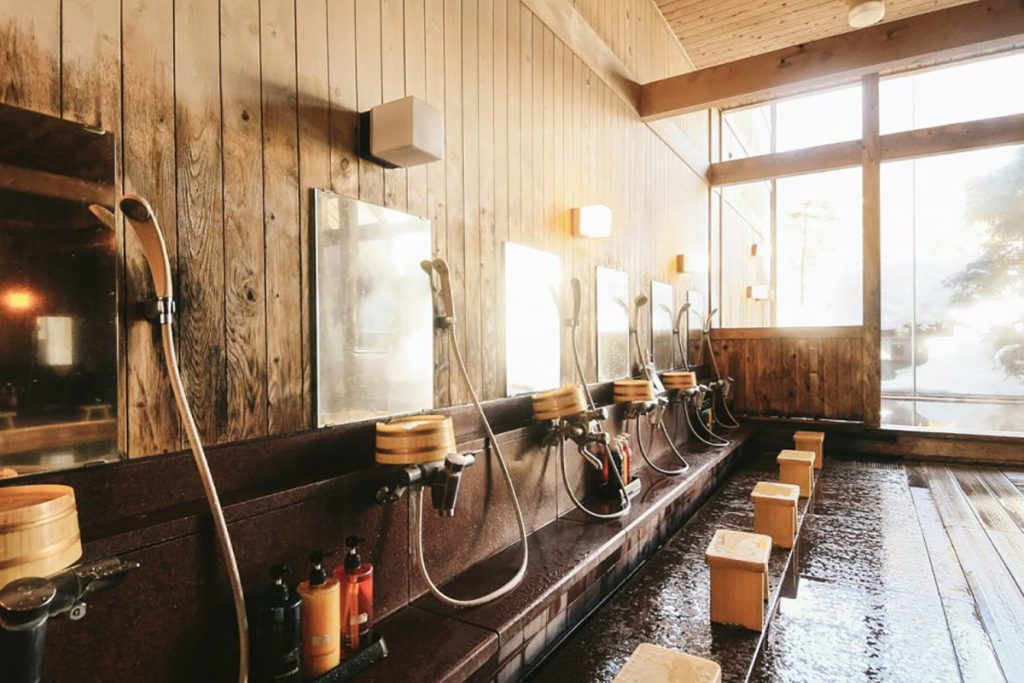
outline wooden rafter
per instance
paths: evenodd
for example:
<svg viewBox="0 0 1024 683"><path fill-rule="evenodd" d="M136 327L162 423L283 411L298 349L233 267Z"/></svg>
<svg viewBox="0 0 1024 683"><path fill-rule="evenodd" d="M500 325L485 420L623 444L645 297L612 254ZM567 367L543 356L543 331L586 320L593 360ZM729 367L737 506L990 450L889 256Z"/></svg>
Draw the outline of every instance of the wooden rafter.
<svg viewBox="0 0 1024 683"><path fill-rule="evenodd" d="M16 166L0 162L0 189L74 201L85 203L97 203L112 206L114 198L114 189L113 185Z"/></svg>
<svg viewBox="0 0 1024 683"><path fill-rule="evenodd" d="M727 107L762 100L789 96L811 89L858 78L867 74L914 67L967 54L1007 48L1024 44L1024 2L1020 0L982 0L972 3L875 26L652 82L641 86L639 112L645 121L674 116L714 106Z"/></svg>

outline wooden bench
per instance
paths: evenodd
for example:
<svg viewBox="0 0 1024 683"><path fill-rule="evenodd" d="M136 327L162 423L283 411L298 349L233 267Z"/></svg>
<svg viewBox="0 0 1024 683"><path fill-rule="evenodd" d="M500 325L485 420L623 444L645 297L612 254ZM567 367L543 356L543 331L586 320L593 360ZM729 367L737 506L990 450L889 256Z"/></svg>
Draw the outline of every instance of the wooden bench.
<svg viewBox="0 0 1024 683"><path fill-rule="evenodd" d="M754 524L755 533L771 536L774 547L793 548L797 533L797 508L800 490L798 485L762 481L756 484L751 494L751 499L755 507Z"/></svg>
<svg viewBox="0 0 1024 683"><path fill-rule="evenodd" d="M810 497L813 492L814 482L814 469L815 453L808 451L782 450L777 457L777 462L779 466L779 479L781 483L794 484L799 486L801 498Z"/></svg>
<svg viewBox="0 0 1024 683"><path fill-rule="evenodd" d="M705 559L710 568L710 617L712 622L738 625L756 631L763 630L765 613L764 604L768 598L768 561L772 545L772 537L764 535L718 528L705 553Z"/></svg>

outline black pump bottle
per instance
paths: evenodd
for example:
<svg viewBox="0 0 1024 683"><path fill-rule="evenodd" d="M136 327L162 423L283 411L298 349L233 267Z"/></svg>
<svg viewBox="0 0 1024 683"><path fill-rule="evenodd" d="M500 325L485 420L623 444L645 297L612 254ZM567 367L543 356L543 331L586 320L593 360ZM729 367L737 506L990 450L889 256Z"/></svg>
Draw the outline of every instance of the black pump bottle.
<svg viewBox="0 0 1024 683"><path fill-rule="evenodd" d="M299 683L303 680L301 662L300 598L296 592L291 590L286 581L287 567L279 564L272 567L270 571L272 582L257 612L254 651L254 679L256 683Z"/></svg>

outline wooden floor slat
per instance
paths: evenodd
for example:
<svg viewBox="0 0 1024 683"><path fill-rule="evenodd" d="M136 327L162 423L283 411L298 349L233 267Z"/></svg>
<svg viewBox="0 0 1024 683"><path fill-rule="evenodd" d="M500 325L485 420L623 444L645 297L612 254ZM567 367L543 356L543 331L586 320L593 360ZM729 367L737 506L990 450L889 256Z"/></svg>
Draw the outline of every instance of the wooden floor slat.
<svg viewBox="0 0 1024 683"><path fill-rule="evenodd" d="M1016 523L1020 531L1024 534L1024 491L1016 486L1006 473L995 468L982 468L979 472L979 476L992 493L996 496L1009 515ZM1024 475L1020 480L1024 487Z"/></svg>
<svg viewBox="0 0 1024 683"><path fill-rule="evenodd" d="M977 468L955 467L950 467L949 471L960 487L969 504L984 528L989 531L994 531L1012 533L1020 530L1017 524L1000 501L998 494L994 494L981 478Z"/></svg>
<svg viewBox="0 0 1024 683"><path fill-rule="evenodd" d="M927 465L908 465L919 479L925 482L972 593L977 609L1003 670L1012 681L1024 670L1024 537L1018 524L1017 489L1008 485L1010 478L999 479L991 468L946 467ZM915 501L924 500L919 494Z"/></svg>
<svg viewBox="0 0 1024 683"><path fill-rule="evenodd" d="M964 682L980 681L995 682L1006 680L1001 669L990 638L978 614L968 580L941 520L940 514L930 491L925 488L911 488L911 492L938 588L960 671Z"/></svg>

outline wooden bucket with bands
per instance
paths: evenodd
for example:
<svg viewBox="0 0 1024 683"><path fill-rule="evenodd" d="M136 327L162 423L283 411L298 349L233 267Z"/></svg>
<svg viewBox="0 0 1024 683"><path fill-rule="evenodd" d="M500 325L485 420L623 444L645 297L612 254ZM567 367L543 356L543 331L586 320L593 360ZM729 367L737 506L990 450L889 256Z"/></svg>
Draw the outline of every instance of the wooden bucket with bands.
<svg viewBox="0 0 1024 683"><path fill-rule="evenodd" d="M550 420L582 413L586 410L586 403L582 387L578 385L567 385L555 390L532 395L534 418L538 420Z"/></svg>
<svg viewBox="0 0 1024 683"><path fill-rule="evenodd" d="M697 386L696 373L687 371L670 371L662 374L662 380L664 385L667 390L685 390Z"/></svg>
<svg viewBox="0 0 1024 683"><path fill-rule="evenodd" d="M644 402L654 400L655 396L652 382L644 379L623 379L614 381L613 399L615 403Z"/></svg>
<svg viewBox="0 0 1024 683"><path fill-rule="evenodd" d="M457 453L453 424L449 417L438 415L417 415L397 418L385 423L378 423L376 434L376 463L388 465L401 465L420 464L442 460L452 453Z"/></svg>
<svg viewBox="0 0 1024 683"><path fill-rule="evenodd" d="M81 557L82 552L74 491L71 487L62 485L29 485L0 487L0 586L23 577L46 576L70 566Z"/></svg>

